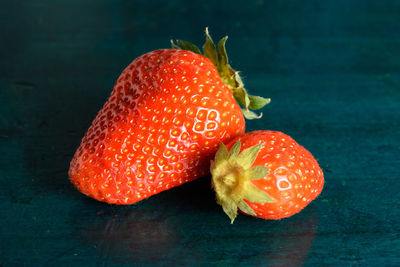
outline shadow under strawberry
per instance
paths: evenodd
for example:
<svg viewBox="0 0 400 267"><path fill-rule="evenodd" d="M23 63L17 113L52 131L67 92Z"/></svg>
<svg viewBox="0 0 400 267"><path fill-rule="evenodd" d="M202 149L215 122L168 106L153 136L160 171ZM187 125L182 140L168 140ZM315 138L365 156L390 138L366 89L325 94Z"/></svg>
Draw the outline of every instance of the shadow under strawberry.
<svg viewBox="0 0 400 267"><path fill-rule="evenodd" d="M177 235L181 237L180 242L182 247L187 250L188 255L194 255L199 263L215 266L233 266L237 265L250 266L301 266L307 258L308 254L313 242L317 227L317 217L306 212L296 215L289 219L274 221L264 220L242 215L238 217L237 221L232 225L220 209L218 212L209 212L209 213L197 218L181 216L173 218L171 222L174 226L179 226ZM180 258L181 263L188 264L192 262L190 257L183 253L184 256ZM175 256L180 256L177 252Z"/></svg>
<svg viewBox="0 0 400 267"><path fill-rule="evenodd" d="M82 240L87 245L96 248L99 260L108 262L163 265L191 265L195 263L199 265L209 265L250 264L274 266L299 266L304 262L311 247L317 227L317 219L310 209L288 219L277 221L270 221L259 219L244 215L240 215L233 225L215 202L215 198L210 185L210 178L206 176L197 180L159 194L141 202L135 205L125 206L106 205L89 199L71 214L71 223L76 229L77 239Z"/></svg>
<svg viewBox="0 0 400 267"><path fill-rule="evenodd" d="M179 251L187 250L182 245L182 236L178 235L180 225L170 224L174 217L187 217L189 206L192 211L205 209L209 205L214 205L212 197L205 206L201 200L208 200L207 194L212 195L211 188L209 184L209 177L204 177L198 180L164 192L133 205L125 206L110 205L98 202L88 198L82 201L80 206L74 209L71 215L71 224L76 230L76 239L81 240L88 245L96 248L100 260L121 263L154 264L168 263L173 264L180 260L169 256Z"/></svg>
<svg viewBox="0 0 400 267"><path fill-rule="evenodd" d="M268 263L268 266L284 266L289 267L302 266L306 260L317 232L318 219L316 215L311 214L305 217L296 217L279 230L282 232L274 233L268 232L267 237L268 249L265 250L263 257L260 258L260 263Z"/></svg>
<svg viewBox="0 0 400 267"><path fill-rule="evenodd" d="M170 251L176 247L179 243L179 238L176 234L176 229L168 223L167 216L159 211L147 209L137 209L134 207L130 209L116 207L108 207L93 212L88 210L86 215L79 214L86 217L84 224L78 222L80 218L76 217L77 238L82 239L88 245L96 248L99 260L112 262L145 264L161 262L166 260Z"/></svg>

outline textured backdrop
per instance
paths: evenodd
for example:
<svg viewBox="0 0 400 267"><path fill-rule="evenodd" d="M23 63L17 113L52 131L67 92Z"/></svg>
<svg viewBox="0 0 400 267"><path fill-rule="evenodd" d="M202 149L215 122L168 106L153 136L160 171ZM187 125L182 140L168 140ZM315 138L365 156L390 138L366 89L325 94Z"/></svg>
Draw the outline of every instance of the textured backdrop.
<svg viewBox="0 0 400 267"><path fill-rule="evenodd" d="M53 1L10 1L0 1L0 266L79 266L165 265L212 266L380 266L400 266L400 171L400 1L376 1L289 1L285 0L211 1L85 1L75 0ZM134 58L151 50L169 47L170 38L190 40L200 45L204 41L204 26L209 26L214 40L229 34L227 46L232 67L242 71L247 89L253 94L271 97L273 101L263 111L265 116L260 120L247 122L247 131L262 129L280 130L290 135L315 155L324 171L326 181L323 193L300 214L280 221L266 221L240 215L233 226L214 200L209 176L150 198L135 205L125 207L106 205L84 197L69 182L67 172L71 158L89 124L107 98L118 75Z"/></svg>

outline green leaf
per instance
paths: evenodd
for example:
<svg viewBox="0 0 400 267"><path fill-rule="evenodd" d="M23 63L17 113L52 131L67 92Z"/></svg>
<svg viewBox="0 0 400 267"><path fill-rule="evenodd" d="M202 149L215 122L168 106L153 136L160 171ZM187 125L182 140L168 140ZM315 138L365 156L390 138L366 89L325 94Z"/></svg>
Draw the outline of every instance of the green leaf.
<svg viewBox="0 0 400 267"><path fill-rule="evenodd" d="M228 158L228 152L226 146L221 142L220 142L221 144L217 152L216 153L215 158L215 162L217 162L217 163L224 160Z"/></svg>
<svg viewBox="0 0 400 267"><path fill-rule="evenodd" d="M201 55L201 52L199 48L195 45L189 42L182 40L177 40L177 43L181 49L191 51L193 52Z"/></svg>
<svg viewBox="0 0 400 267"><path fill-rule="evenodd" d="M250 181L249 180L246 184L246 187L244 191L244 196L243 198L251 202L256 203L264 203L275 202L275 200L262 190L258 188Z"/></svg>
<svg viewBox="0 0 400 267"><path fill-rule="evenodd" d="M224 211L228 216L231 220L231 224L233 223L237 215L237 205L232 201L225 201L227 202L220 203Z"/></svg>
<svg viewBox="0 0 400 267"><path fill-rule="evenodd" d="M208 31L208 26L206 29L206 41L203 47L204 56L210 59L212 62L217 68L218 70L218 65L219 65L217 52L216 47Z"/></svg>
<svg viewBox="0 0 400 267"><path fill-rule="evenodd" d="M259 115L249 110L256 110L262 108L270 102L270 99L262 97L249 95L244 87L244 85L238 71L236 71L230 66L226 48L226 42L228 38L227 35L218 41L217 48L209 33L208 26L205 31L206 35L206 41L203 47L203 52L204 56L210 59L218 71L221 79L232 92L237 103L244 107L243 112L244 117L249 120L262 118L262 113ZM177 45L171 40L172 48L188 50L201 55L200 49L195 45L187 41L177 40Z"/></svg>
<svg viewBox="0 0 400 267"><path fill-rule="evenodd" d="M247 93L244 88L236 88L233 90L233 94L234 96L236 101L241 105L245 107L246 103L246 95Z"/></svg>
<svg viewBox="0 0 400 267"><path fill-rule="evenodd" d="M249 107L250 101L249 96L246 92L245 97L245 104L244 106L247 110Z"/></svg>
<svg viewBox="0 0 400 267"><path fill-rule="evenodd" d="M246 175L249 180L256 180L264 178L269 172L268 168L267 168L264 166L255 166L247 170L246 171Z"/></svg>
<svg viewBox="0 0 400 267"><path fill-rule="evenodd" d="M228 36L225 36L219 41L217 46L219 57L219 65L218 65L220 73L228 64L228 58L225 46L226 41L228 38Z"/></svg>
<svg viewBox="0 0 400 267"><path fill-rule="evenodd" d="M262 144L258 144L251 147L247 148L240 153L237 158L237 162L245 169L246 169L250 168L256 159L259 152L262 146Z"/></svg>
<svg viewBox="0 0 400 267"><path fill-rule="evenodd" d="M234 71L234 73L235 77L234 77L238 88L243 88L243 90L245 90L246 94L247 94L246 90L244 89L244 84L240 76L238 71Z"/></svg>
<svg viewBox="0 0 400 267"><path fill-rule="evenodd" d="M245 90L243 82L239 74L239 72L235 71L234 72L234 86L231 86L235 99L238 103L248 109L250 104L251 104L251 100L246 90Z"/></svg>
<svg viewBox="0 0 400 267"><path fill-rule="evenodd" d="M175 44L173 40L169 41L171 42L171 45L173 49L182 49L182 48Z"/></svg>
<svg viewBox="0 0 400 267"><path fill-rule="evenodd" d="M239 201L238 205L237 205L239 209L243 212L251 215L256 216L256 214L254 210L243 200L242 200L240 201Z"/></svg>
<svg viewBox="0 0 400 267"><path fill-rule="evenodd" d="M259 114L261 115L258 115L255 113L249 110L243 109L242 110L243 114L245 118L249 120L256 119L260 119L262 117L262 113Z"/></svg>
<svg viewBox="0 0 400 267"><path fill-rule="evenodd" d="M241 142L240 140L236 142L232 147L229 152L228 157L229 160L235 160L237 156L238 155L241 148Z"/></svg>
<svg viewBox="0 0 400 267"><path fill-rule="evenodd" d="M248 95L249 101L249 103L248 108L254 110L260 109L261 108L270 103L271 99L269 98L264 98L264 97Z"/></svg>

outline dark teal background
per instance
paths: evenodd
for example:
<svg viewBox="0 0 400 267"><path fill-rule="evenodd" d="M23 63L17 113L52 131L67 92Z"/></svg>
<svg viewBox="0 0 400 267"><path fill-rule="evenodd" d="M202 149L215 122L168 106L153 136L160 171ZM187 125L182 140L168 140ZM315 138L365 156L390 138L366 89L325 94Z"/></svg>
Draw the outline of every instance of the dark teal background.
<svg viewBox="0 0 400 267"><path fill-rule="evenodd" d="M249 1L82 1L78 0L42 1L0 1L0 266L301 266L400 266L400 174L400 1L390 1L316 1L259 0ZM268 221L240 215L233 225L215 203L208 176L196 181L162 193L132 206L111 206L83 197L69 182L67 172L73 154L90 123L108 96L116 79L123 68L139 55L158 48L168 48L170 38L180 38L203 44L205 26L209 26L214 40L229 34L227 46L232 67L242 71L247 89L253 94L271 97L273 102L263 110L265 116L259 121L247 121L247 131L262 129L280 130L290 135L314 154L325 173L325 187L321 195L298 215L279 221Z"/></svg>

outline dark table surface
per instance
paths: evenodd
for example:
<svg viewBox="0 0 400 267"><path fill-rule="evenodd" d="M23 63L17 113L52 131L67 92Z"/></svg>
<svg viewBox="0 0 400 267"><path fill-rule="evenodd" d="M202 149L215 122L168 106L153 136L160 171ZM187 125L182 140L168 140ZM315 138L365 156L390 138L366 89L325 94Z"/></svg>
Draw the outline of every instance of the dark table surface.
<svg viewBox="0 0 400 267"><path fill-rule="evenodd" d="M0 1L0 266L131 266L135 265L172 266L396 266L400 266L400 149L400 1L288 1L282 0L226 1L87 1L75 0L41 1ZM67 172L71 158L89 124L107 98L118 75L135 57L152 50L169 47L169 39L176 38L191 40L199 44L203 42L205 26L209 26L215 39L229 34L228 49L232 66L242 71L248 91L273 98L261 120L247 122L247 131L262 129L280 130L290 135L314 154L324 171L326 182L322 194L301 213L281 221L268 221L240 215L233 225L215 203L209 176L165 192L132 206L111 206L86 198L69 183Z"/></svg>

